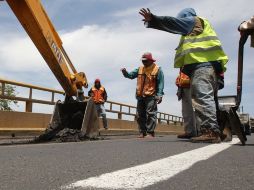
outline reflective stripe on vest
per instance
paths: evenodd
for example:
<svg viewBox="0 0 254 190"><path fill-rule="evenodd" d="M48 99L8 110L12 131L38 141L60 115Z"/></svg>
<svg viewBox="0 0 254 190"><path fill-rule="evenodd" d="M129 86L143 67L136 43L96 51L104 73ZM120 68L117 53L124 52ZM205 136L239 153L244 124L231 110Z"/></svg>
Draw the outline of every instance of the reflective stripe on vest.
<svg viewBox="0 0 254 190"><path fill-rule="evenodd" d="M226 63L228 62L228 58L224 52L222 48L221 43L217 36L215 32L208 21L205 19L201 18L204 22L204 29L202 33L196 36L182 36L178 47L176 52L175 59L175 68L180 68L184 66L185 65L196 63L200 63L214 61L220 61L224 72L226 71Z"/></svg>
<svg viewBox="0 0 254 190"><path fill-rule="evenodd" d="M98 104L103 103L105 102L104 97L105 88L102 86L98 89L94 87L92 89L93 94L92 97L94 102Z"/></svg>
<svg viewBox="0 0 254 190"><path fill-rule="evenodd" d="M138 75L137 80L137 86L136 95L139 97L154 96L156 93L156 88L157 78L159 70L159 66L158 66L155 64L154 64L147 68L143 66L139 67Z"/></svg>

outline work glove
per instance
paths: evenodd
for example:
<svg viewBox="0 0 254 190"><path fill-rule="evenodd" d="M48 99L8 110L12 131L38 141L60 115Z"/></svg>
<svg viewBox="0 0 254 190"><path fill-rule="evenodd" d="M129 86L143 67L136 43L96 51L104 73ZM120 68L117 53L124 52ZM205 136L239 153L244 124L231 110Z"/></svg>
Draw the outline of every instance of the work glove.
<svg viewBox="0 0 254 190"><path fill-rule="evenodd" d="M160 104L162 101L162 96L156 96L156 100L157 104Z"/></svg>
<svg viewBox="0 0 254 190"><path fill-rule="evenodd" d="M220 90L224 88L224 74L218 74L217 77L217 84L218 90Z"/></svg>
<svg viewBox="0 0 254 190"><path fill-rule="evenodd" d="M122 68L121 71L124 76L126 76L128 73L126 69L127 68Z"/></svg>

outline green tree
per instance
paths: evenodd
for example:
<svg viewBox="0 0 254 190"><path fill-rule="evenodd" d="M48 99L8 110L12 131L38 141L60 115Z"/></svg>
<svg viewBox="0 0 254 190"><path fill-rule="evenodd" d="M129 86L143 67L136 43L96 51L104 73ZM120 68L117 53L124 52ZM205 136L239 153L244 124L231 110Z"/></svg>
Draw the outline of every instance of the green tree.
<svg viewBox="0 0 254 190"><path fill-rule="evenodd" d="M0 97L0 110L13 111L11 107L12 104L17 105L18 102L16 100L12 100L2 99ZM4 94L5 96L9 96L9 97L11 96L15 97L17 93L16 92L16 87L9 85L5 85ZM0 95L2 95L2 84L0 84Z"/></svg>

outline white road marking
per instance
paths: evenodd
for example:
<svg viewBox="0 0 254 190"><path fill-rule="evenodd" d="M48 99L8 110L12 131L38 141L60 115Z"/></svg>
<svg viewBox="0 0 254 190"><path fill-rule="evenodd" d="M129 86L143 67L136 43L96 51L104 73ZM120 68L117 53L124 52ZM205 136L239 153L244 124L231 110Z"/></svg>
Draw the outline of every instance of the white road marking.
<svg viewBox="0 0 254 190"><path fill-rule="evenodd" d="M106 173L96 177L93 177L75 182L61 189L71 189L75 188L82 189L93 189L97 188L106 189L123 189L131 190L144 188L151 185L155 184L159 182L167 180L183 171L188 169L196 163L200 161L206 160L212 157L222 151L230 147L234 144L241 142L237 139L233 139L233 141L229 143L213 144L186 152L176 155L154 161L144 164L120 170L110 173Z"/></svg>

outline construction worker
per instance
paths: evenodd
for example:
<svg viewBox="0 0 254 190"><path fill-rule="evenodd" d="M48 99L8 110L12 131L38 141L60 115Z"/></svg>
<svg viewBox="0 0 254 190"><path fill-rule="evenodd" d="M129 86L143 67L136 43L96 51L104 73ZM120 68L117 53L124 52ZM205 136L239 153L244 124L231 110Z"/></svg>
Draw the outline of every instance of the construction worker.
<svg viewBox="0 0 254 190"><path fill-rule="evenodd" d="M151 53L147 52L142 55L142 61L143 65L131 72L127 72L126 68L121 69L121 70L125 78L133 79L137 78L136 99L137 97L137 120L139 127L140 134L139 137L142 138L146 137L151 138L155 137L154 131L156 126L157 116L157 104L160 104L162 101L164 85L164 76L162 70L155 62L157 60L153 59L153 58Z"/></svg>
<svg viewBox="0 0 254 190"><path fill-rule="evenodd" d="M184 132L183 134L179 134L177 137L181 139L189 139L198 135L198 129L197 129L195 116L192 104L192 100L190 86L190 79L188 76L181 72L181 69L176 80L176 86L178 87L177 94L179 102L181 99L182 103L182 112L183 120Z"/></svg>
<svg viewBox="0 0 254 190"><path fill-rule="evenodd" d="M96 79L94 83L94 86L89 90L88 95L89 96L93 98L94 104L95 102L97 112L99 117L101 116L102 118L104 130L105 129L107 130L108 128L106 116L106 111L104 105L104 104L107 100L107 93L105 89L101 84L100 79Z"/></svg>
<svg viewBox="0 0 254 190"><path fill-rule="evenodd" d="M200 125L202 136L192 138L192 142L200 142L221 143L221 132L217 121L216 112L216 105L214 96L217 91L217 82L219 73L226 71L226 63L228 62L228 58L222 48L221 43L211 25L207 19L198 16L193 8L187 8L180 11L177 17L165 16L157 16L151 13L149 9L142 8L139 13L143 16L143 20L148 28L152 28L165 31L167 32L181 35L180 43L176 49L174 64L175 68L182 68L182 72L189 76L191 80L190 88L192 96L196 119L200 121Z"/></svg>

